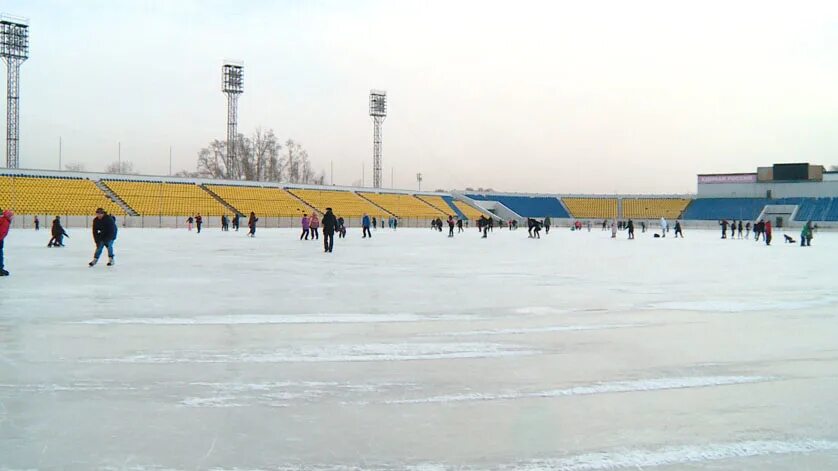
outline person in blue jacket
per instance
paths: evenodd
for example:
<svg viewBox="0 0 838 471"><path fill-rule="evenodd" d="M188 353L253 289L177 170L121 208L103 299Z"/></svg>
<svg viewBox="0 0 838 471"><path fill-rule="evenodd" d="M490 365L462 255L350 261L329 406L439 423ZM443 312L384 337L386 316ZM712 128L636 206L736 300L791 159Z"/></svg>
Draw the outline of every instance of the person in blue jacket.
<svg viewBox="0 0 838 471"><path fill-rule="evenodd" d="M371 232L370 230L371 220L368 214L364 213L362 220L362 224L363 234L362 238L370 237L371 239Z"/></svg>

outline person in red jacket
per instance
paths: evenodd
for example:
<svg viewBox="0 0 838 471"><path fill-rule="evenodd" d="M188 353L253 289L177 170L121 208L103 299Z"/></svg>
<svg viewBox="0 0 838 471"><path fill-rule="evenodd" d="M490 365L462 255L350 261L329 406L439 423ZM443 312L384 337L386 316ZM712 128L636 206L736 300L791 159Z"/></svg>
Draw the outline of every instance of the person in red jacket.
<svg viewBox="0 0 838 471"><path fill-rule="evenodd" d="M9 272L4 269L4 257L3 253L4 245L4 241L9 231L14 214L10 209L2 212L0 219L0 276L9 276Z"/></svg>
<svg viewBox="0 0 838 471"><path fill-rule="evenodd" d="M772 226L770 222L771 221L766 221L765 224L765 231L764 236L766 244L766 245L770 245L772 237Z"/></svg>

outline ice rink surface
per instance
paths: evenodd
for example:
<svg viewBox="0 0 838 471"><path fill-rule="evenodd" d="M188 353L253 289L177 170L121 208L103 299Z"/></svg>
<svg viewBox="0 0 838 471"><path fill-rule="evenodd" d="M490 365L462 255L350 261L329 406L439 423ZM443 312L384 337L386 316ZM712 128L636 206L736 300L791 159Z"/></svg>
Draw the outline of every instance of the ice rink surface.
<svg viewBox="0 0 838 471"><path fill-rule="evenodd" d="M88 230L74 229L64 249L47 249L48 231L12 230L5 245L9 278L0 279L0 469L259 470L284 469L546 470L675 469L741 470L838 469L838 234L816 234L812 248L784 245L779 231L771 248L751 240L720 240L717 231L688 231L685 239L653 239L649 232L632 241L595 229L591 233L556 229L540 240L527 239L525 230L498 230L482 241L474 227L452 239L427 229L379 230L367 241L352 227L347 240L336 239L334 254L324 254L320 242L298 241L296 230L260 230L252 240L242 232L122 229L116 245L117 266L87 268L93 246Z"/></svg>

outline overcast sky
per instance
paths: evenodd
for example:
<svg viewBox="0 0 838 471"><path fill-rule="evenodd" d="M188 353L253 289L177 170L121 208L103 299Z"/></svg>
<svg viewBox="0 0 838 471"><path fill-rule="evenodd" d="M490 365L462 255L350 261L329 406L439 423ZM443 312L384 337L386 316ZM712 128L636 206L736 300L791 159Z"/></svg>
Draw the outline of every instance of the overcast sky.
<svg viewBox="0 0 838 471"><path fill-rule="evenodd" d="M226 57L245 62L245 91L240 100L240 131L249 135L256 127L273 128L282 139L292 138L304 144L316 168L328 171L333 161L335 184L350 184L359 179L365 164L367 185L371 181L372 124L368 114L368 93L371 87L388 91L389 114L384 124L384 181L389 187L392 167L397 188L416 188L415 173L424 174L423 189L485 187L509 191L606 193L611 192L694 193L696 173L754 171L758 165L794 161L838 165L838 2L702 1L378 1L57 1L3 0L1 10L30 20L31 53L21 72L21 167L55 169L58 165L58 140L62 136L64 162L78 161L94 172L117 158L117 142L122 142L122 156L144 174L167 174L169 145L174 148L174 170L194 170L197 150L226 133L226 101L220 90L220 66Z"/></svg>

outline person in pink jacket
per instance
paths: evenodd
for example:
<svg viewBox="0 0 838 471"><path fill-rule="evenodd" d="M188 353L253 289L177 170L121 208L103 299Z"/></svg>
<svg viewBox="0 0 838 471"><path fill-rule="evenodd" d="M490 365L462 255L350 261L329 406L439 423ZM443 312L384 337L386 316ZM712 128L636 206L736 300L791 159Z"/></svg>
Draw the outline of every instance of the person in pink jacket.
<svg viewBox="0 0 838 471"><path fill-rule="evenodd" d="M319 239L319 233L320 221L316 213L313 213L310 220L310 225L312 240Z"/></svg>
<svg viewBox="0 0 838 471"><path fill-rule="evenodd" d="M9 231L14 214L11 210L5 210L0 217L0 276L9 276L9 272L4 269L4 255L3 251L4 247L4 241Z"/></svg>
<svg viewBox="0 0 838 471"><path fill-rule="evenodd" d="M302 239L308 240L309 238L310 224L310 220L306 213L304 214L301 220L302 234L301 232L300 240L304 240Z"/></svg>

